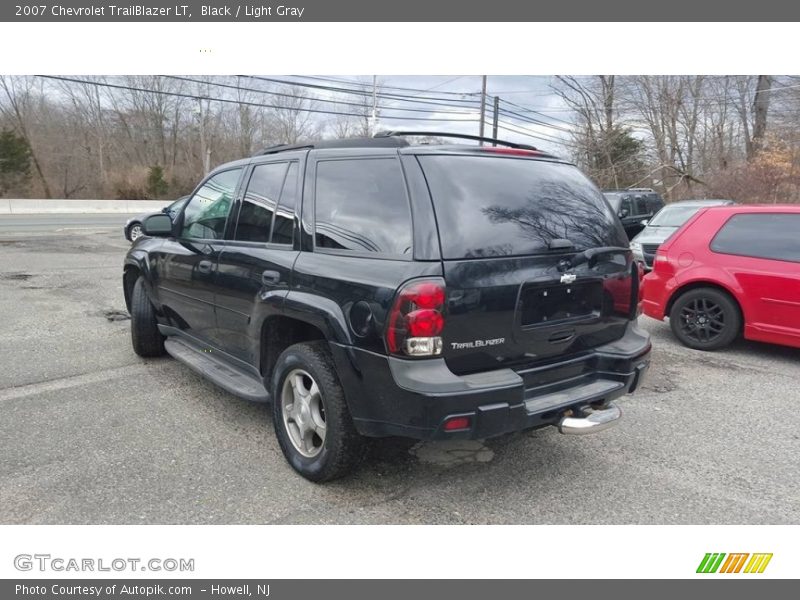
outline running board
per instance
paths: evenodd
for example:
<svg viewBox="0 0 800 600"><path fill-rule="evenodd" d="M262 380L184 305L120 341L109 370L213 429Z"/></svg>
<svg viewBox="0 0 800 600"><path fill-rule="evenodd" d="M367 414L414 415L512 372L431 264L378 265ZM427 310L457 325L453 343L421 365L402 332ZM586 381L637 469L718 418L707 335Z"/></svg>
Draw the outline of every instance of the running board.
<svg viewBox="0 0 800 600"><path fill-rule="evenodd" d="M173 357L226 391L243 399L255 402L270 402L270 396L258 378L233 366L227 362L180 339L174 338L168 338L164 343L166 351Z"/></svg>

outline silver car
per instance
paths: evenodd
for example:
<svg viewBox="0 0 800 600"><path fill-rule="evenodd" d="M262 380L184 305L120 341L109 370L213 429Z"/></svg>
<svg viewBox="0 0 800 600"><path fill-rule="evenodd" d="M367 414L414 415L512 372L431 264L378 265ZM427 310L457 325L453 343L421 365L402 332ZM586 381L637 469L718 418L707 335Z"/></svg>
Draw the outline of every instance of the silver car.
<svg viewBox="0 0 800 600"><path fill-rule="evenodd" d="M631 240L630 247L636 261L641 263L647 271L651 270L656 252L659 246L685 223L699 210L704 207L736 204L733 200L715 199L704 199L702 200L687 200L668 204L654 215L650 221L641 221L645 228Z"/></svg>

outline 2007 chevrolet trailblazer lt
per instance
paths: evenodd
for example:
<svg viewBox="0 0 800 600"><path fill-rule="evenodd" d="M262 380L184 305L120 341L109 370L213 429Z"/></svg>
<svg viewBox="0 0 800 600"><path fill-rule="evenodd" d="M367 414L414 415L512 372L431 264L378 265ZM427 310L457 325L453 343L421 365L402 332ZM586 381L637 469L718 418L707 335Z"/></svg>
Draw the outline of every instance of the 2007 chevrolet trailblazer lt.
<svg viewBox="0 0 800 600"><path fill-rule="evenodd" d="M125 260L123 280L135 351L144 358L169 353L231 393L255 401L272 401L275 432L289 464L307 479L322 481L345 475L362 456L365 437L404 436L420 439L487 438L512 431L554 425L563 433L580 434L603 430L621 418L613 399L637 389L649 364L650 339L639 327L639 275L620 222L598 189L574 166L528 146L484 138L490 145L410 145L409 132L268 148L257 156L217 167L199 186L174 219L164 213L149 216ZM474 135L424 134L477 140Z"/></svg>

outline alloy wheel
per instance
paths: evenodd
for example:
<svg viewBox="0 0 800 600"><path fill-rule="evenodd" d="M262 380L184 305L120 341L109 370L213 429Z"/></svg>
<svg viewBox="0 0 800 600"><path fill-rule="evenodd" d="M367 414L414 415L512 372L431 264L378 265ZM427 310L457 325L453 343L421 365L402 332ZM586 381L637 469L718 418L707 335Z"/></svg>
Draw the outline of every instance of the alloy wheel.
<svg viewBox="0 0 800 600"><path fill-rule="evenodd" d="M297 451L302 455L308 458L312 458L318 455L323 449L326 435L326 427L324 403L318 385L307 371L300 369L295 369L288 374L284 381L280 397L284 426L290 440Z"/></svg>
<svg viewBox="0 0 800 600"><path fill-rule="evenodd" d="M716 340L722 333L725 327L725 315L723 307L708 298L694 298L681 308L680 317L680 330L688 338L702 344L707 344Z"/></svg>

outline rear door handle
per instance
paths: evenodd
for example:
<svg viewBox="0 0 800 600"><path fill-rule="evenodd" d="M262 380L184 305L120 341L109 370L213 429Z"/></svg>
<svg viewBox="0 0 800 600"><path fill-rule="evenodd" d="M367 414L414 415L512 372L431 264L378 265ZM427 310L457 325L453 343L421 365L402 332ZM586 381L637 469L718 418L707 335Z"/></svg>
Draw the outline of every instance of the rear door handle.
<svg viewBox="0 0 800 600"><path fill-rule="evenodd" d="M575 334L575 330L568 330L555 333L549 337L548 341L551 343L562 343L571 340Z"/></svg>
<svg viewBox="0 0 800 600"><path fill-rule="evenodd" d="M202 274L209 274L212 272L213 264L211 261L205 260L201 260L197 266L198 271Z"/></svg>
<svg viewBox="0 0 800 600"><path fill-rule="evenodd" d="M276 271L272 270L265 270L262 274L262 284L267 285L274 285L280 282L280 273Z"/></svg>

